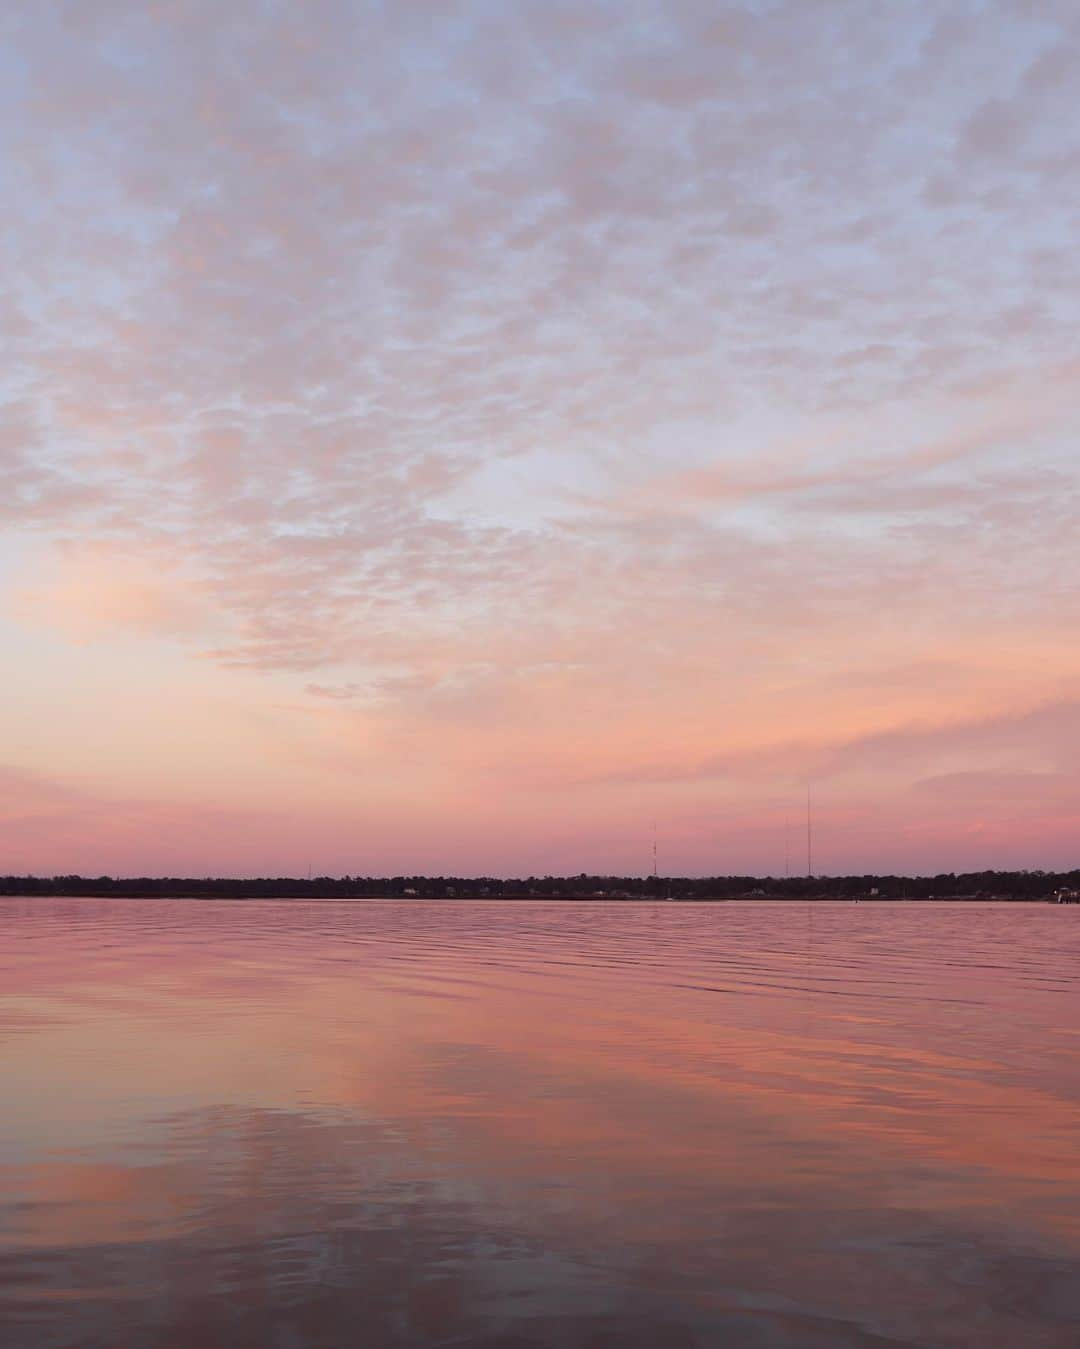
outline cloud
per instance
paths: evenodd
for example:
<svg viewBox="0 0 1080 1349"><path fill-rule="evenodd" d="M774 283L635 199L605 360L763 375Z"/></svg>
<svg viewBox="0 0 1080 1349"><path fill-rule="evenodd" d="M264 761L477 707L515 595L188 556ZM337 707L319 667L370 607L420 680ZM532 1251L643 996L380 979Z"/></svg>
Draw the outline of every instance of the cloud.
<svg viewBox="0 0 1080 1349"><path fill-rule="evenodd" d="M729 778L733 781L796 781L878 777L894 785L908 781L918 789L951 794L969 784L981 794L999 789L1010 795L1022 789L1025 796L1034 800L1048 789L1068 788L1080 807L1080 780L1073 763L1071 747L1080 731L1080 702L1068 700L1028 710L960 720L937 725L905 725L831 742L807 738L755 745L752 750L705 755L694 760L661 762L624 769L615 780L671 782Z"/></svg>
<svg viewBox="0 0 1080 1349"><path fill-rule="evenodd" d="M353 682L343 685L322 685L314 683L310 683L305 686L305 692L312 696L317 698L341 701L354 699L363 692L363 685Z"/></svg>
<svg viewBox="0 0 1080 1349"><path fill-rule="evenodd" d="M274 3L102 3L7 12L0 84L5 275L0 332L10 356L0 381L0 518L34 569L14 582L24 614L76 640L169 642L225 669L290 679L343 716L374 710L386 749L427 737L434 757L520 780L531 755L546 775L566 726L598 763L663 760L666 746L733 741L750 722L761 745L788 714L769 700L828 671L936 660L959 628L983 679L1002 641L1046 643L1075 619L1075 555L1063 543L1076 495L1074 310L1080 293L1069 166L1080 154L1070 99L1079 35L1069 6L911 4L898 11L841 0L816 5L522 4L511 19L488 0L385 7L328 0L302 15ZM1011 692L1020 708L1053 693L1042 668ZM973 712L996 711L998 694L972 689ZM907 711L932 711L920 686ZM886 730L903 709L876 709Z"/></svg>
<svg viewBox="0 0 1080 1349"><path fill-rule="evenodd" d="M175 569L151 568L148 558L128 558L110 549L90 546L64 550L48 577L41 578L36 585L16 592L11 603L16 615L30 622L55 626L75 641L90 641L118 633L192 640L204 637L213 621L205 599Z"/></svg>

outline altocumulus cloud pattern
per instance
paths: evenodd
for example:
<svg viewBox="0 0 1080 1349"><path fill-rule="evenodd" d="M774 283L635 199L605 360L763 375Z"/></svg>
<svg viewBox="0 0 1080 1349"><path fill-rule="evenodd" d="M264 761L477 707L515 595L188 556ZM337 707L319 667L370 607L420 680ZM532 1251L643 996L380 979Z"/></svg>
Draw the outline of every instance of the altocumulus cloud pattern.
<svg viewBox="0 0 1080 1349"><path fill-rule="evenodd" d="M9 869L286 869L643 870L656 817L670 870L776 870L804 781L818 784L823 869L1070 863L1080 805L1077 499L1080 8L1071 0L839 0L472 2L12 0L0 16L0 183L3 187L0 410L0 635L7 660L0 782Z"/></svg>

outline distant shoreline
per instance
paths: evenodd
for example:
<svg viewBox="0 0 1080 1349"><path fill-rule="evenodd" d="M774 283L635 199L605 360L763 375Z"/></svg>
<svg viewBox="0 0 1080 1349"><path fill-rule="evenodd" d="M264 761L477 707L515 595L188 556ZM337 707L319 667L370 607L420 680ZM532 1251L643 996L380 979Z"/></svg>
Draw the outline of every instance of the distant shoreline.
<svg viewBox="0 0 1080 1349"><path fill-rule="evenodd" d="M283 894L251 896L193 894L86 893L74 894L50 894L0 893L0 900L48 901L53 900L171 903L242 904L276 903L289 904L352 904L379 903L443 905L486 904L520 905L539 904L625 905L727 905L750 904L775 905L856 905L862 903L873 905L965 906L1039 906L1080 905L1080 901L1043 897L989 895L985 896L885 897L848 897L825 894L801 897L781 896L711 896L691 897L633 896L624 898L584 895L527 895L459 896L455 897L380 895L322 896Z"/></svg>
<svg viewBox="0 0 1080 1349"><path fill-rule="evenodd" d="M0 897L28 899L62 898L215 901L357 901L436 902L705 903L809 903L1080 903L1080 870L1071 872L964 873L923 877L871 876L778 878L722 877L605 877L597 876L505 878L381 877L246 878L29 876L0 876Z"/></svg>
<svg viewBox="0 0 1080 1349"><path fill-rule="evenodd" d="M801 894L669 894L508 893L492 894L318 894L298 892L250 893L208 893L195 890L143 890L89 889L81 890L0 890L0 897L15 900L115 900L200 902L204 904L256 904L260 902L354 904L377 902L401 904L1054 904L1080 904L1080 897L1063 897L1055 894L935 894L928 896L889 894L839 894L828 892Z"/></svg>

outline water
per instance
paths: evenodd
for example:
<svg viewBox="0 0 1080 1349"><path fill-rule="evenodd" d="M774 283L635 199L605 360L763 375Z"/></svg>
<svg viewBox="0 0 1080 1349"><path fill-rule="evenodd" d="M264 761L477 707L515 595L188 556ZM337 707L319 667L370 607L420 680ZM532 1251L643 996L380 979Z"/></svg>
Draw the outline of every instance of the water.
<svg viewBox="0 0 1080 1349"><path fill-rule="evenodd" d="M7 1349L319 1349L454 1346L640 1349L908 1346L1053 1349L1080 1346L1080 909L1015 905L498 903L244 903L0 900L0 1340Z"/></svg>

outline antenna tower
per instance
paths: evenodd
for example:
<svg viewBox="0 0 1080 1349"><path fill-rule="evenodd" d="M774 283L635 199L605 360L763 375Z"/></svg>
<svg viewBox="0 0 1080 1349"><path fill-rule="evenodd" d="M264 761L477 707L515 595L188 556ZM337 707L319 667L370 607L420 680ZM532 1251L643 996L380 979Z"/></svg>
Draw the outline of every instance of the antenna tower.
<svg viewBox="0 0 1080 1349"><path fill-rule="evenodd" d="M812 828L811 805L811 788L809 782L807 785L807 809L806 826L807 848L807 875L809 879L813 876L812 853Z"/></svg>
<svg viewBox="0 0 1080 1349"><path fill-rule="evenodd" d="M785 813L784 830L784 852L785 874L786 878L790 877L790 818L789 814Z"/></svg>

